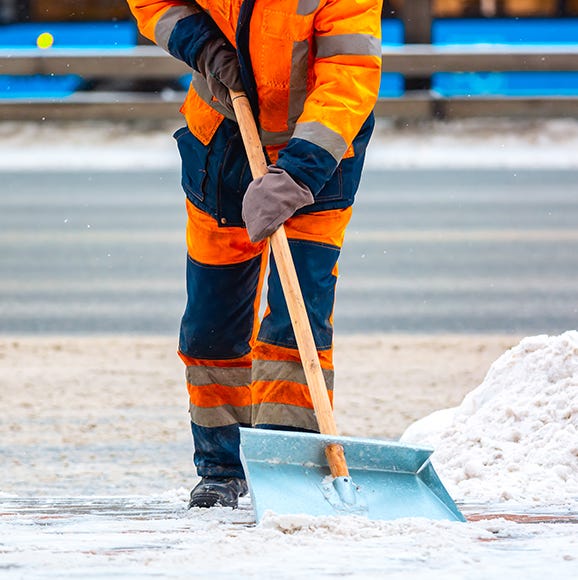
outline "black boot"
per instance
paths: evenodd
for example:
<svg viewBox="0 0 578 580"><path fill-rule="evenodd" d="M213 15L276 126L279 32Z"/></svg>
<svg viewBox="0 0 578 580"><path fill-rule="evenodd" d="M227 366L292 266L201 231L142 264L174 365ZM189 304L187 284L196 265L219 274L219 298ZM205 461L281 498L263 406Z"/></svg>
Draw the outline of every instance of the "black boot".
<svg viewBox="0 0 578 580"><path fill-rule="evenodd" d="M202 478L200 482L193 489L190 494L189 509L195 507L208 508L216 506L229 507L234 509L238 507L238 498L246 495L248 490L246 481L244 479L233 477L228 478L207 476Z"/></svg>

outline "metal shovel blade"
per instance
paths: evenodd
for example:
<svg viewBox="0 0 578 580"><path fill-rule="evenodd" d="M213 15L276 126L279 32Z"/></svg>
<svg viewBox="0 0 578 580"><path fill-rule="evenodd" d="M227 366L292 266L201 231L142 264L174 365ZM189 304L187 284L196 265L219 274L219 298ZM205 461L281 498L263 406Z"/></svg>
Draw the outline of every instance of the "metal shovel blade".
<svg viewBox="0 0 578 580"><path fill-rule="evenodd" d="M247 478L252 501L258 523L267 511L279 514L306 514L315 516L358 515L374 520L390 520L408 517L422 517L439 520L466 521L444 487L429 460L433 450L404 445L396 442L295 432L241 428L241 457ZM340 443L344 448L351 477L332 478L325 458L325 447L331 443Z"/></svg>

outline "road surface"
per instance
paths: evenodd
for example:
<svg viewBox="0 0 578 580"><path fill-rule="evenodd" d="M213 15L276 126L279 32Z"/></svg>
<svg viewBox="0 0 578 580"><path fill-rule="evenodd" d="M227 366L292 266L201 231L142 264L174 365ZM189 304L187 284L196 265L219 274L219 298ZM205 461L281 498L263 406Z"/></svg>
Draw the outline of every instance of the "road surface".
<svg viewBox="0 0 578 580"><path fill-rule="evenodd" d="M376 170L366 171L341 257L335 324L338 333L373 332L555 334L578 326L578 170L498 170ZM33 333L68 334L144 333L175 334L184 305L184 203L177 171L160 170L144 172L3 172L0 181L0 333L13 335Z"/></svg>

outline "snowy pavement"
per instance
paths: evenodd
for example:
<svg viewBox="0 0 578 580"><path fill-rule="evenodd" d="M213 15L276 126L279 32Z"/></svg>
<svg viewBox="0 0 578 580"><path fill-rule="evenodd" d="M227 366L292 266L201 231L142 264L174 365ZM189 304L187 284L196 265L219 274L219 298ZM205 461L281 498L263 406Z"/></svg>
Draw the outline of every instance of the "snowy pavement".
<svg viewBox="0 0 578 580"><path fill-rule="evenodd" d="M184 410L175 374L178 367L169 341L139 338L25 339L4 340L0 349L0 380L3 398L13 412L0 419L0 448L6 460L0 481L0 577L9 579L48 578L299 578L306 577L483 579L508 577L541 580L547 575L564 580L578 577L578 453L575 436L578 426L578 335L574 331L555 337L529 337L499 357L479 386L470 390L467 383L477 379L462 372L490 359L507 342L506 338L430 337L341 337L338 353L347 381L337 389L337 414L357 435L384 435L393 403L403 409L430 395L430 410L442 407L454 382L449 409L416 423L405 432L408 438L437 441L434 464L452 496L460 502L469 523L435 521L416 518L373 522L357 517L322 518L268 515L256 526L248 498L241 501L240 509L186 510L190 478ZM357 362L366 360L364 372L355 372ZM471 391L459 405L459 394ZM126 493L140 487L148 492Z"/></svg>
<svg viewBox="0 0 578 580"><path fill-rule="evenodd" d="M458 578L479 579L511 577L540 580L549 573L558 579L574 579L578 571L578 529L575 523L517 523L503 519L486 519L465 524L412 519L384 522L372 522L358 518L313 518L306 516L267 516L257 527L253 523L252 512L247 502L242 502L240 509L186 510L186 490L180 489L159 496L137 497L43 498L37 501L3 499L0 516L0 567L2 578L191 578L382 578L405 579Z"/></svg>

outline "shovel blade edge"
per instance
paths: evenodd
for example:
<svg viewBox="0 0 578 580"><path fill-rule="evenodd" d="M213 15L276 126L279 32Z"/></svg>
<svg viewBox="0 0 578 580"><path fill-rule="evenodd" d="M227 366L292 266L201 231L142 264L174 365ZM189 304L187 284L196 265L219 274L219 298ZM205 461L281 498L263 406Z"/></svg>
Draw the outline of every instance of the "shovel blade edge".
<svg viewBox="0 0 578 580"><path fill-rule="evenodd" d="M359 515L376 520L389 520L407 517L421 517L440 520L466 521L441 482L429 460L432 449L410 446L393 441L339 437L308 433L241 428L241 458L247 478L253 506L258 523L268 510L280 515L305 514L316 516L345 515ZM330 442L343 445L356 501L340 501L338 492L342 482L333 489L332 480L325 456L325 448Z"/></svg>

